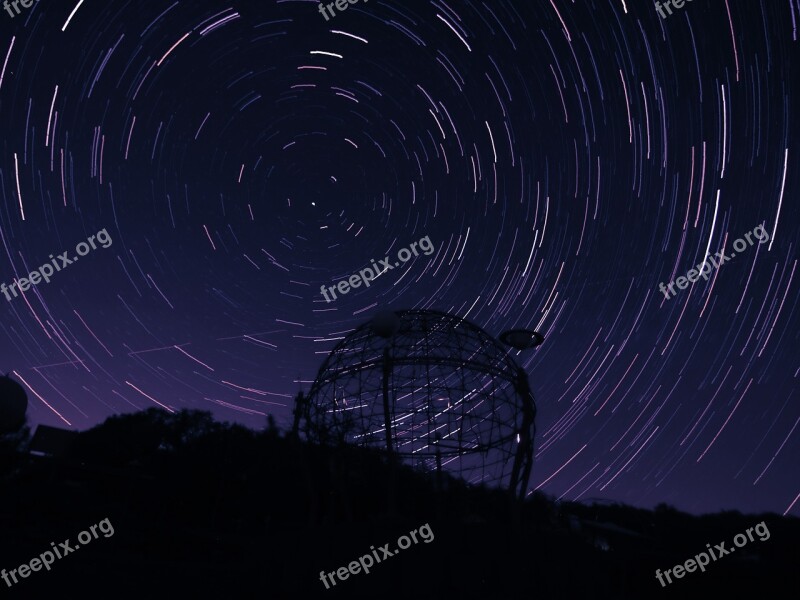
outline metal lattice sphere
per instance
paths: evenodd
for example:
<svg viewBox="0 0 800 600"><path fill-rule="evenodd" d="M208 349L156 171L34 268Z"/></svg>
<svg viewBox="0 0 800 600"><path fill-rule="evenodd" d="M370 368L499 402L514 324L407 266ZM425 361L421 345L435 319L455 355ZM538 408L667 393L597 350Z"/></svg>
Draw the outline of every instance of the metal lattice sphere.
<svg viewBox="0 0 800 600"><path fill-rule="evenodd" d="M306 435L312 441L325 444L348 444L382 449L406 462L429 470L442 469L455 473L474 483L503 484L526 483L530 468L535 407L525 374L499 342L475 325L454 315L428 310L407 310L394 313L381 313L349 334L333 349L322 366L309 394L306 410Z"/></svg>

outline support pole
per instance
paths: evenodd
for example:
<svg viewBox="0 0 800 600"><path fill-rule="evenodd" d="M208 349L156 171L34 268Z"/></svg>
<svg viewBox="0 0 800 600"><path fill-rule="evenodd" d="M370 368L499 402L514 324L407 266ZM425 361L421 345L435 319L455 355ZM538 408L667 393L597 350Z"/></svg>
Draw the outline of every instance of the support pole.
<svg viewBox="0 0 800 600"><path fill-rule="evenodd" d="M389 392L389 382L392 370L392 366L389 346L388 343L383 352L383 402L386 445L388 458L388 475L387 498L387 504L389 516L392 517L396 515L396 469L391 426L391 418Z"/></svg>

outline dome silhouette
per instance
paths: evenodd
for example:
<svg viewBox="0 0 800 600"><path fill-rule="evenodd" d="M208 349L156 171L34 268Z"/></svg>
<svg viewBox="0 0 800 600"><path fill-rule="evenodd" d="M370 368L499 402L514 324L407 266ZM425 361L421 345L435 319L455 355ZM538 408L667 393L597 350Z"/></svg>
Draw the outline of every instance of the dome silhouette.
<svg viewBox="0 0 800 600"><path fill-rule="evenodd" d="M474 483L501 484L506 482L526 484L532 458L533 421L535 416L535 403L524 372L515 362L505 347L479 327L457 316L430 310L395 311L396 320L382 312L374 319L361 325L339 342L324 362L309 393L307 408L307 438L320 444L347 444L381 449L416 467L449 471Z"/></svg>
<svg viewBox="0 0 800 600"><path fill-rule="evenodd" d="M26 392L22 386L7 376L0 376L0 435L17 431L24 425L28 401Z"/></svg>

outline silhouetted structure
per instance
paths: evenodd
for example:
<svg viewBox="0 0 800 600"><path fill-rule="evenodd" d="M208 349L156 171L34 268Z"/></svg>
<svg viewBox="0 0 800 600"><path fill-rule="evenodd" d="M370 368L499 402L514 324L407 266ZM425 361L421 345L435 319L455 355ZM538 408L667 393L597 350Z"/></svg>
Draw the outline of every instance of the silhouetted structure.
<svg viewBox="0 0 800 600"><path fill-rule="evenodd" d="M60 457L68 452L79 436L79 432L39 424L30 442L28 451L31 455L43 457Z"/></svg>
<svg viewBox="0 0 800 600"><path fill-rule="evenodd" d="M395 458L430 471L448 470L474 483L507 484L514 493L525 494L532 464L535 404L526 375L497 340L475 325L457 316L431 310L405 310L394 313L384 313L357 328L335 347L321 367L305 405L307 439L325 445L345 444L383 449L392 463Z"/></svg>
<svg viewBox="0 0 800 600"><path fill-rule="evenodd" d="M24 425L27 406L27 396L23 387L6 375L0 378L0 435L16 432Z"/></svg>

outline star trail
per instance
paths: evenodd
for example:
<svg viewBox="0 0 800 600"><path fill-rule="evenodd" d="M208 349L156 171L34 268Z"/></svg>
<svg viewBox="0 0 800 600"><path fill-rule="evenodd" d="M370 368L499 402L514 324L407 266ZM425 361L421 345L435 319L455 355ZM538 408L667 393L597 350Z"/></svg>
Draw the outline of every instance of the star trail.
<svg viewBox="0 0 800 600"><path fill-rule="evenodd" d="M296 392L308 389L325 357L337 342L379 310L432 309L461 315L493 335L512 328L536 329L546 340L536 351L514 353L529 375L538 406L535 464L530 487L565 500L614 499L646 508L664 502L692 512L732 509L800 515L798 361L797 195L800 188L798 76L800 0L693 0L664 20L651 2L540 0L358 2L323 19L317 3L300 0L154 3L40 0L12 17L0 10L0 282L16 280L104 228L114 240L110 249L90 252L66 271L0 304L0 368L24 385L30 397L29 423L84 430L113 414L150 408L211 410L216 417L263 429L269 414L288 429ZM436 248L381 276L380 285L362 286L328 303L319 292L428 235ZM666 300L657 285L675 280L761 224L769 236Z"/></svg>

